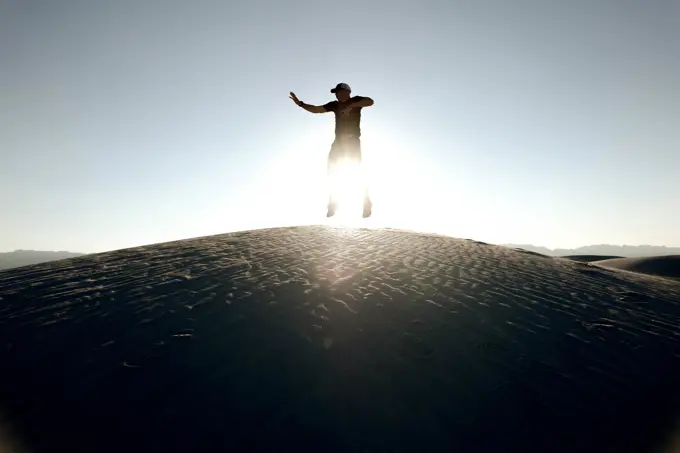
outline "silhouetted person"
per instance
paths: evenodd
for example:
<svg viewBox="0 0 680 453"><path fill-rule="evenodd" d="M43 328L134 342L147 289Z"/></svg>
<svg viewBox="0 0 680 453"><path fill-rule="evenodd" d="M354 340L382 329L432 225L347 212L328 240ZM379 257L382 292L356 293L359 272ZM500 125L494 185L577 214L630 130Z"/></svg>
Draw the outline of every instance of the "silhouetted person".
<svg viewBox="0 0 680 453"><path fill-rule="evenodd" d="M330 178L334 166L339 162L346 159L361 164L362 162L360 138L361 134L360 125L362 108L371 106L375 103L370 97L351 96L351 87L345 83L340 83L329 91L336 96L337 101L332 101L320 106L310 105L300 101L294 93L290 91L290 98L299 106L311 113L320 113L333 112L335 116L335 138L328 156L328 170ZM372 210L372 206L367 185L364 185L363 217L370 217ZM337 206L336 195L331 187L329 197L327 217L334 216Z"/></svg>

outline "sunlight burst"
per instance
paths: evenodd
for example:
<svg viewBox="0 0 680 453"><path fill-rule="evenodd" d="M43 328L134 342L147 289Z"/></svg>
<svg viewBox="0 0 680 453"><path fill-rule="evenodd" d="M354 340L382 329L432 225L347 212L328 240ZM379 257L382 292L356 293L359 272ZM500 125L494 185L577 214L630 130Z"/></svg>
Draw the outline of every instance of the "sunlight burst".
<svg viewBox="0 0 680 453"><path fill-rule="evenodd" d="M330 168L329 179L330 190L338 205L336 217L340 219L347 220L358 217L360 220L363 203L364 195L368 182L366 173L362 165L355 160L347 159L338 162Z"/></svg>
<svg viewBox="0 0 680 453"><path fill-rule="evenodd" d="M285 146L275 157L268 161L267 167L260 177L260 187L270 188L264 194L269 209L255 214L262 224L267 221L277 225L313 224L323 221L335 226L352 227L374 227L385 226L426 230L437 230L447 223L444 214L453 209L456 202L460 202L460 197L446 196L447 211L441 211L438 190L434 184L438 177L436 170L426 161L408 136L399 135L398 140L388 129L377 124L370 124L362 138L362 164L350 159L339 162L327 172L327 161L330 144L328 128L312 127L293 145ZM368 219L362 216L364 191L366 184L373 204L373 214ZM335 216L325 218L329 190L336 194L338 205ZM456 185L456 179L452 179L449 185Z"/></svg>

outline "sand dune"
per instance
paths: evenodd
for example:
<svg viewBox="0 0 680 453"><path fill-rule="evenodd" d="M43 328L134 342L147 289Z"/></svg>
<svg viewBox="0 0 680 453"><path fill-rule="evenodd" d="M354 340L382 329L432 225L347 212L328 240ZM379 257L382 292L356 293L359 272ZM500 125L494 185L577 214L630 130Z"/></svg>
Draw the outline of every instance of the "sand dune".
<svg viewBox="0 0 680 453"><path fill-rule="evenodd" d="M570 259L575 261L586 262L600 261L609 259L622 258L624 257L617 256L595 255L567 255L561 257L563 258Z"/></svg>
<svg viewBox="0 0 680 453"><path fill-rule="evenodd" d="M662 451L680 412L680 283L471 241L398 231L301 227L235 233L118 251L0 272L0 384L3 413L12 421L13 435L33 451L108 452L157 451L300 451L621 452Z"/></svg>
<svg viewBox="0 0 680 453"><path fill-rule="evenodd" d="M619 258L602 260L593 262L594 265L609 268L669 278L680 279L680 255L671 255L669 256L660 256L637 258Z"/></svg>
<svg viewBox="0 0 680 453"><path fill-rule="evenodd" d="M680 247L674 247L647 245L624 245L602 244L589 245L571 249L558 248L552 249L546 247L527 244L502 244L511 248L520 248L551 256L559 257L572 256L598 255L609 256L632 257L659 256L675 255L680 254Z"/></svg>

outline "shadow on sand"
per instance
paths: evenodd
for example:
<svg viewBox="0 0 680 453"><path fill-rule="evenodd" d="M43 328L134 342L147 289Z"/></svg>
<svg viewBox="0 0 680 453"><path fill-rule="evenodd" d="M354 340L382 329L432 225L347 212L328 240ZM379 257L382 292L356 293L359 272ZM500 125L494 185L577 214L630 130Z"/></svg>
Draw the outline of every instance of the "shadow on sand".
<svg viewBox="0 0 680 453"><path fill-rule="evenodd" d="M228 450L403 451L641 452L657 450L667 441L678 411L680 372L680 284L628 279L626 275L497 247L453 239L388 231L336 230L310 227L254 231L114 252L0 272L0 388L6 416L31 451L107 452ZM633 293L645 297L632 301L622 296Z"/></svg>

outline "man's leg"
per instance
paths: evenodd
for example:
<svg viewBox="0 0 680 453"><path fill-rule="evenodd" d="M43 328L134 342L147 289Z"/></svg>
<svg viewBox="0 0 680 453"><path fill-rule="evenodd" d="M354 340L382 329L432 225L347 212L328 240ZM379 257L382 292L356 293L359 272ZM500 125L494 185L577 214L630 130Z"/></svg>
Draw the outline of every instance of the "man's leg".
<svg viewBox="0 0 680 453"><path fill-rule="evenodd" d="M334 215L337 208L337 202L335 194L335 187L336 183L334 174L335 166L337 159L336 160L335 143L332 147L328 157L327 166L327 176L328 196L327 217L331 217Z"/></svg>
<svg viewBox="0 0 680 453"><path fill-rule="evenodd" d="M366 218L371 216L372 212L372 202L370 197L368 181L366 174L365 166L362 161L361 167L362 165L362 171L364 188L363 209L363 217Z"/></svg>
<svg viewBox="0 0 680 453"><path fill-rule="evenodd" d="M364 197L364 202L370 202L369 178L368 177L366 166L359 154L358 162L361 170L361 184L363 185Z"/></svg>
<svg viewBox="0 0 680 453"><path fill-rule="evenodd" d="M361 171L361 182L363 185L364 196L363 197L363 217L366 218L371 216L372 212L372 201L370 197L369 185L368 180L369 182L366 166L362 158L362 153L360 144L360 140L356 140L354 152L358 161Z"/></svg>

